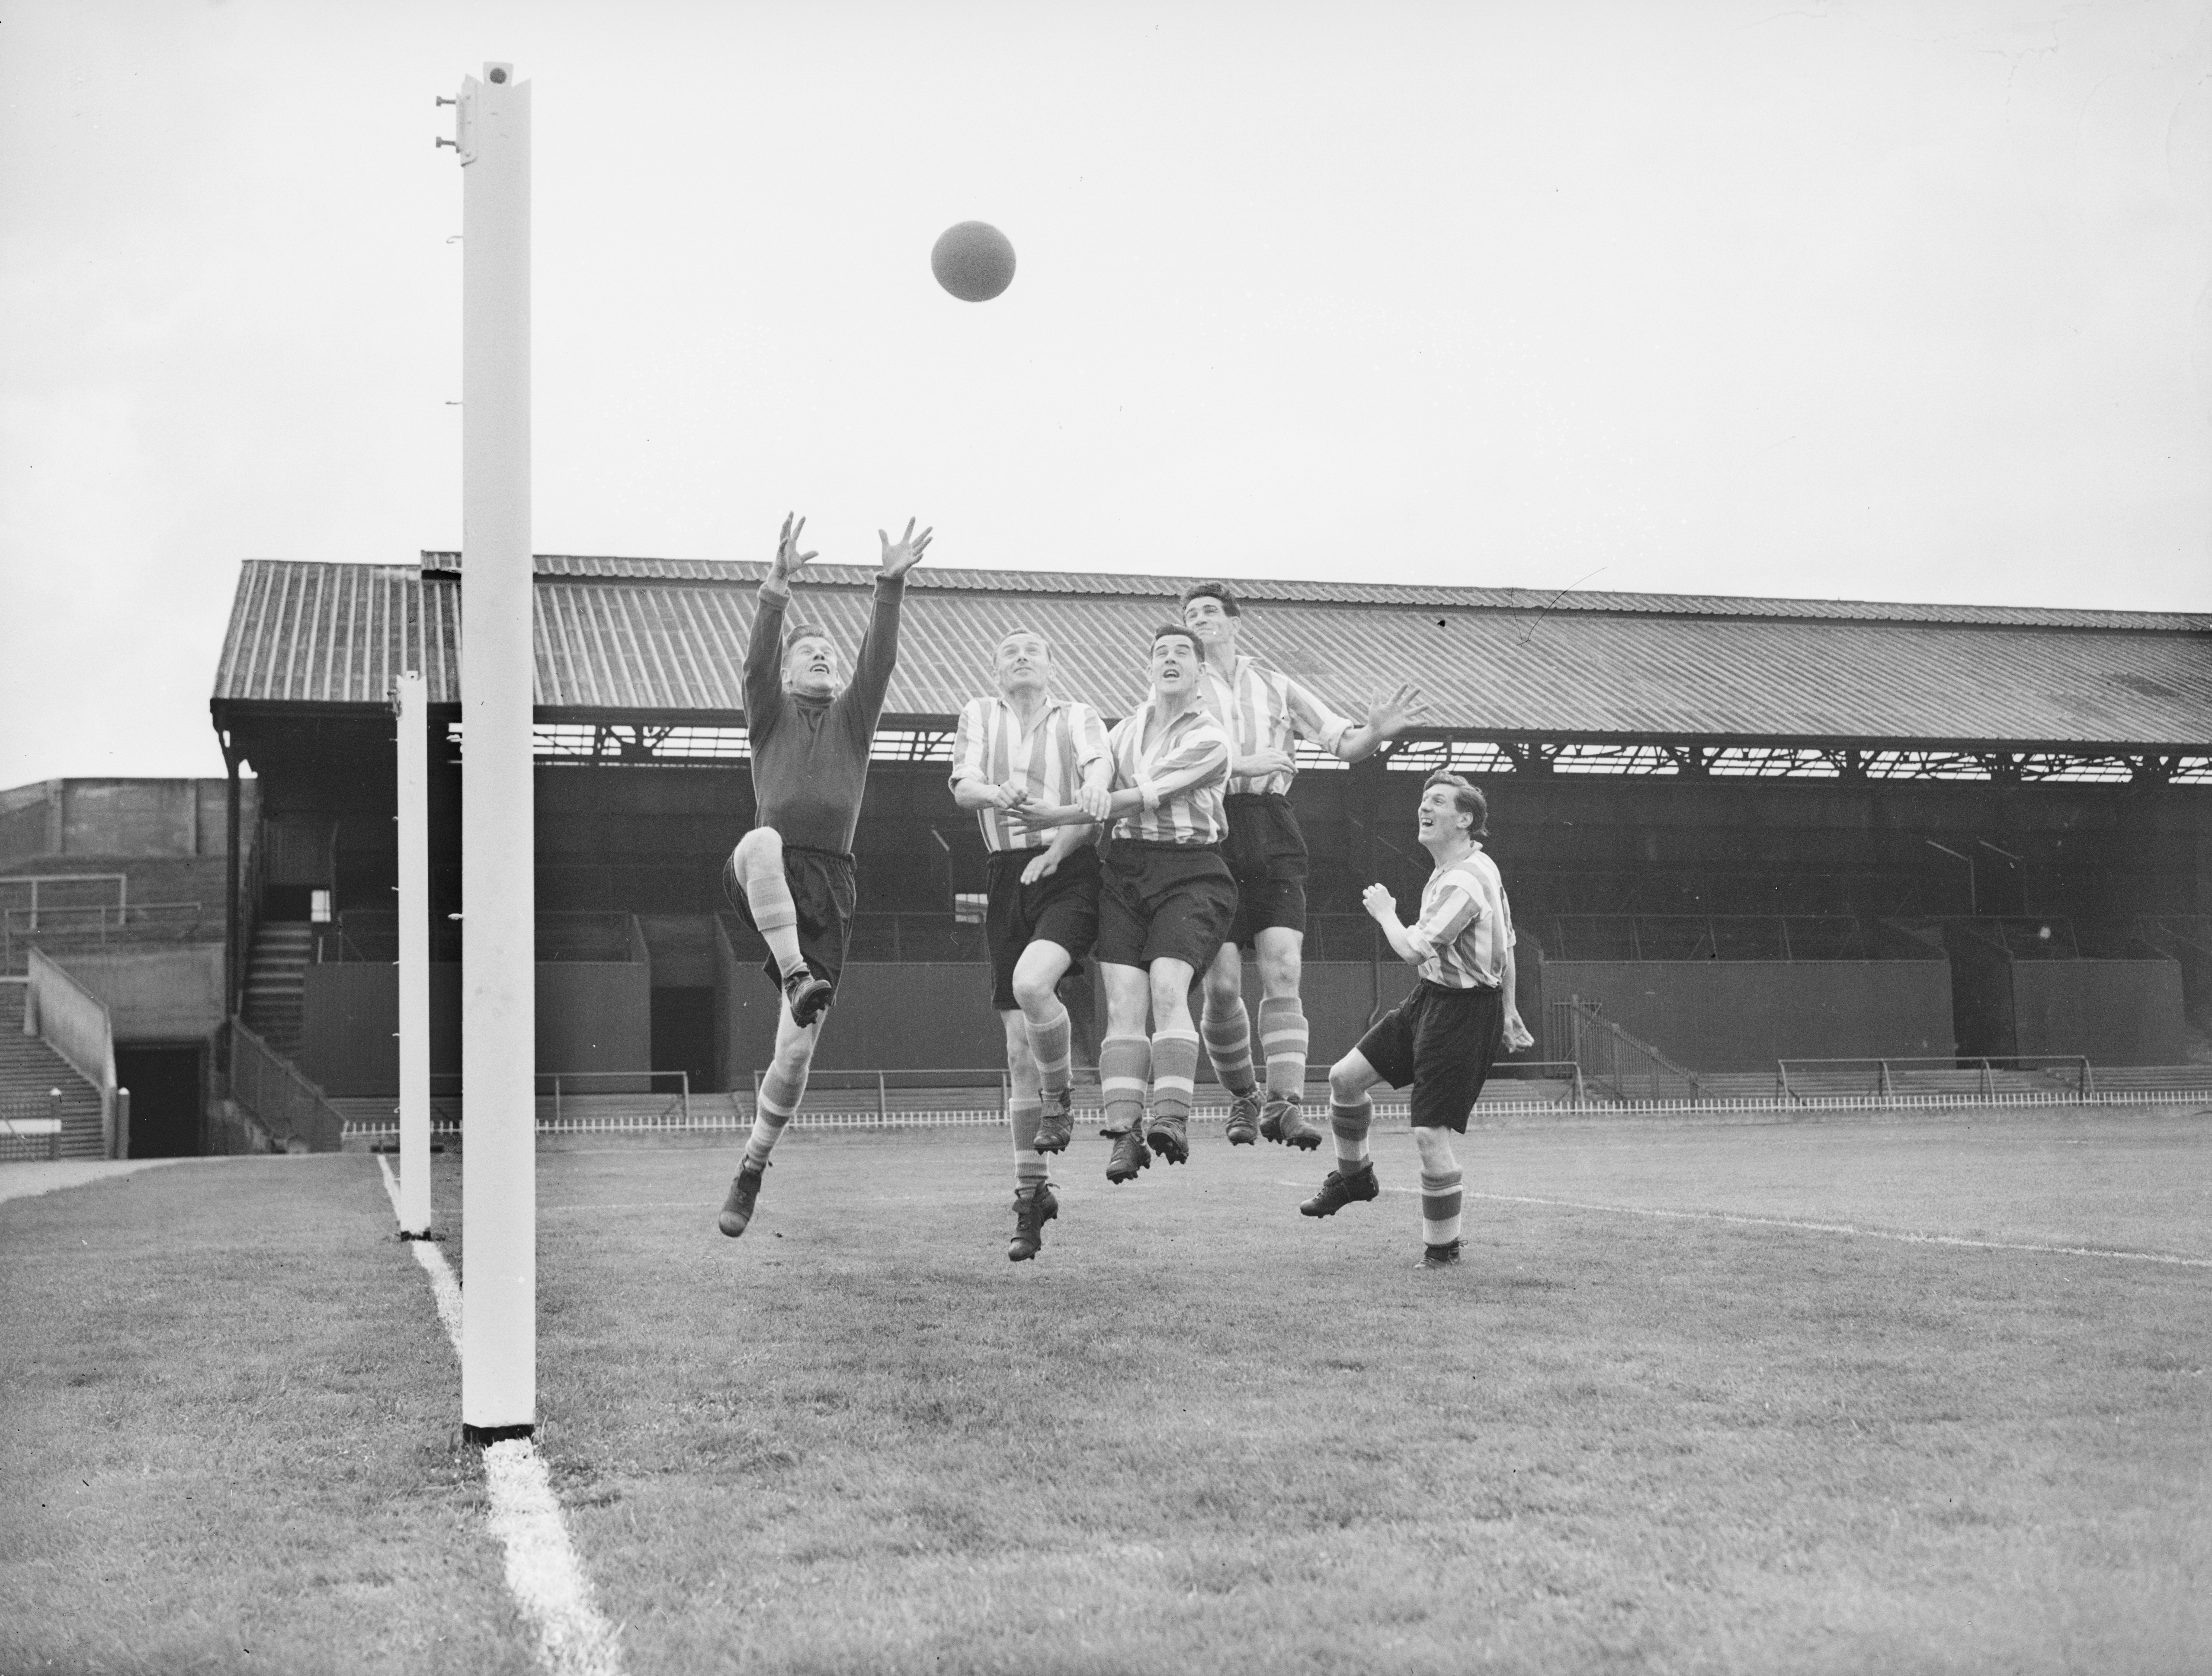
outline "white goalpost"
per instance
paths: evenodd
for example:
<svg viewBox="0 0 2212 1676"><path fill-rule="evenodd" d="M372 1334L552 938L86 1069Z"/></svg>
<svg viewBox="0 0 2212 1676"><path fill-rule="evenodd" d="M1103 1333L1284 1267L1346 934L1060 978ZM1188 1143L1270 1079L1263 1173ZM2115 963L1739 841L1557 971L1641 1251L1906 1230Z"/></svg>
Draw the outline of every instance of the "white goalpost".
<svg viewBox="0 0 2212 1676"><path fill-rule="evenodd" d="M400 1233L403 1239L428 1239L431 1230L429 1078L428 750L425 683L420 671L408 671L395 683L397 819L398 846L397 904L398 916Z"/></svg>
<svg viewBox="0 0 2212 1676"><path fill-rule="evenodd" d="M481 1443L531 1435L535 1424L534 851L532 736L533 659L530 392L531 244L530 90L508 64L494 63L464 82L458 105L457 149L463 172L463 540L460 677L463 727L463 1223L466 1243L461 1361L464 1435Z"/></svg>

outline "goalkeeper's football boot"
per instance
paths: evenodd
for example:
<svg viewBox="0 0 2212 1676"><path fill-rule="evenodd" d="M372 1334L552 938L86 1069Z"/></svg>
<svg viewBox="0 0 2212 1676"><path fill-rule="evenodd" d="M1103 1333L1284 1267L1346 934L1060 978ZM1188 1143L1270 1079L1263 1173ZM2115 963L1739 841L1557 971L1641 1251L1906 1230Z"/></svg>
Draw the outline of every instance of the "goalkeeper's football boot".
<svg viewBox="0 0 2212 1676"><path fill-rule="evenodd" d="M1152 1151L1165 1159L1170 1165L1187 1163L1189 1154L1186 1118L1179 1115L1163 1118L1155 1117L1151 1122L1146 1138Z"/></svg>
<svg viewBox="0 0 2212 1676"><path fill-rule="evenodd" d="M718 1218L718 1228L723 1235L735 1239L744 1232L753 1215L768 1162L764 1160L757 1167L749 1162L741 1166L732 1181Z"/></svg>
<svg viewBox="0 0 2212 1676"><path fill-rule="evenodd" d="M1140 1170L1149 1167L1151 1157L1146 1147L1140 1124L1111 1137L1114 1145L1106 1172L1109 1183L1118 1184L1133 1179Z"/></svg>
<svg viewBox="0 0 2212 1676"><path fill-rule="evenodd" d="M1424 1271L1452 1267L1460 1265L1462 1259L1462 1241L1454 1240L1443 1244L1425 1245L1425 1253L1420 1266Z"/></svg>
<svg viewBox="0 0 2212 1676"><path fill-rule="evenodd" d="M1055 1090L1047 1089L1042 1091L1042 1106L1032 1148L1041 1155L1061 1152L1070 1145L1073 1136L1073 1086Z"/></svg>
<svg viewBox="0 0 2212 1676"><path fill-rule="evenodd" d="M1059 1207L1048 1183L1040 1183L1031 1191L1017 1193L1014 1203L1015 1226L1007 1248L1008 1260L1018 1262L1035 1259L1042 1248L1044 1223L1057 1218Z"/></svg>
<svg viewBox="0 0 2212 1676"><path fill-rule="evenodd" d="M1302 1095L1271 1095L1268 1102L1269 1112L1274 1116L1277 1137L1285 1145L1298 1150L1316 1150L1327 1137L1324 1131L1307 1120L1304 1115ZM1265 1133L1266 1121L1264 1118L1261 1129Z"/></svg>
<svg viewBox="0 0 2212 1676"><path fill-rule="evenodd" d="M803 1028L813 1023L830 1006L835 988L828 981L814 974L811 969L802 966L787 974L782 984L791 1017L795 1023Z"/></svg>
<svg viewBox="0 0 2212 1676"><path fill-rule="evenodd" d="M1234 1095L1225 1129L1226 1139L1231 1145L1251 1145L1257 1139L1261 1103L1255 1092Z"/></svg>
<svg viewBox="0 0 2212 1676"><path fill-rule="evenodd" d="M1372 1162L1348 1174L1340 1169L1330 1169L1316 1194L1300 1205L1301 1214L1311 1218L1324 1218L1333 1215L1349 1203L1370 1201L1378 1198L1380 1190Z"/></svg>

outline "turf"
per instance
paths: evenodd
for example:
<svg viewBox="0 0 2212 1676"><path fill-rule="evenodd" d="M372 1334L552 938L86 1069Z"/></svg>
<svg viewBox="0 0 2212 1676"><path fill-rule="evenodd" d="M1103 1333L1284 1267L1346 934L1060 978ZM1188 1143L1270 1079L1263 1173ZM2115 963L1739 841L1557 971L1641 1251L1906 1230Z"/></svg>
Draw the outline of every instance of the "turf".
<svg viewBox="0 0 2212 1676"><path fill-rule="evenodd" d="M1200 1134L1192 1164L1109 1188L1095 1137L1056 1169L1064 1208L1038 1263L1008 1265L1005 1140L979 1131L788 1137L744 1241L712 1231L730 1150L575 1148L541 1155L541 1440L629 1671L1337 1671L2191 1670L2212 1641L2212 1269L1632 1213L1686 1211L2212 1259L2206 1119L2109 1113L1990 1120L1504 1129L1468 1139L1469 1260L1459 1272L1419 1272L1417 1201L1401 1191L1316 1224L1294 1213L1326 1163ZM11 1340L37 1346L3 1412L10 1486L35 1473L45 1506L0 1512L0 1651L25 1667L314 1668L318 1644L345 1667L513 1668L520 1644L450 1430L456 1382L421 1274L396 1244L372 1163L343 1158L191 1168L0 1209ZM78 1399L65 1381L84 1359L161 1370L159 1397ZM290 1626L306 1658L243 1659L227 1644ZM107 1461L101 1502L71 1512L59 1492L90 1460ZM1409 1139L1378 1138L1385 1182L1413 1185ZM458 1254L458 1180L443 1160L438 1215ZM174 1504L183 1485L229 1512L197 1521ZM125 1261L72 1260L78 1237ZM27 1309L24 1275L53 1276Z"/></svg>
<svg viewBox="0 0 2212 1676"><path fill-rule="evenodd" d="M453 1363L419 1268L400 1244L368 1160L336 1156L181 1165L0 1205L0 1322L5 1322L0 1413L0 1671L523 1672L532 1667L484 1527L482 1473L458 1441Z"/></svg>

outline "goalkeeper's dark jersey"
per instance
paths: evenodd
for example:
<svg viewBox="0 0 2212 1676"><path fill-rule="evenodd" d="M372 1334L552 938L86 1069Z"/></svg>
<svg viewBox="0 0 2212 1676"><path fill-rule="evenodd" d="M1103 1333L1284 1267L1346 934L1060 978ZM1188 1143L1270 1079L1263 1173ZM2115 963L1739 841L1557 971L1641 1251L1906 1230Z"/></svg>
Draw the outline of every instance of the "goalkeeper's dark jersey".
<svg viewBox="0 0 2212 1676"><path fill-rule="evenodd" d="M757 824L775 829L787 844L849 855L864 794L871 747L896 659L904 580L878 577L872 622L858 651L852 680L834 699L814 699L786 691L782 685L782 645L788 596L760 593L745 663L746 707Z"/></svg>

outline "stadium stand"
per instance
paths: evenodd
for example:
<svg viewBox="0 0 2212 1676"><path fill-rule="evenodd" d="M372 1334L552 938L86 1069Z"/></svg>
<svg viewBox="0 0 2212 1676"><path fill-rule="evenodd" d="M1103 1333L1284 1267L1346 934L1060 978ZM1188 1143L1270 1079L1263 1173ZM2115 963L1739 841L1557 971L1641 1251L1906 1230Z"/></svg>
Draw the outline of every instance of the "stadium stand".
<svg viewBox="0 0 2212 1676"><path fill-rule="evenodd" d="M1358 886L1379 877L1404 896L1423 871L1410 823L1422 770L1449 763L1490 790L1498 857L1523 926L1522 1011L1534 1022L1575 998L1713 1090L1776 1083L1778 1060L1949 1060L2076 1054L2106 1071L2184 1061L2207 1036L2212 887L2202 869L2212 761L2212 618L2168 614L1259 581L1246 583L1248 646L1352 708L1388 674L1422 687L1431 715L1384 757L1351 769L1312 757L1292 794L1316 859L1305 986L1321 1059L1403 990L1357 905ZM696 1090L746 1092L773 1013L753 944L719 896L719 861L751 817L739 669L759 564L550 555L538 560L540 995L601 1029L546 1038L546 1070L684 1070ZM243 798L232 949L258 950L260 925L317 922L301 973L300 1058L334 1101L388 1096L392 856L388 686L400 669L422 668L433 700L434 1065L457 1071L459 914L458 555L427 553L414 565L354 566L254 561L243 567L210 706ZM944 791L953 714L988 678L988 647L1018 622L1052 637L1068 685L1116 715L1137 695L1145 627L1171 606L1181 578L928 568L917 572L859 841L864 908L823 1071L991 1065L999 1048L979 979L980 933L955 908L980 885L981 846ZM866 612L867 572L819 566L805 607L851 646ZM234 956L233 1004L252 983ZM1542 1040L1525 1060L1567 1057Z"/></svg>

